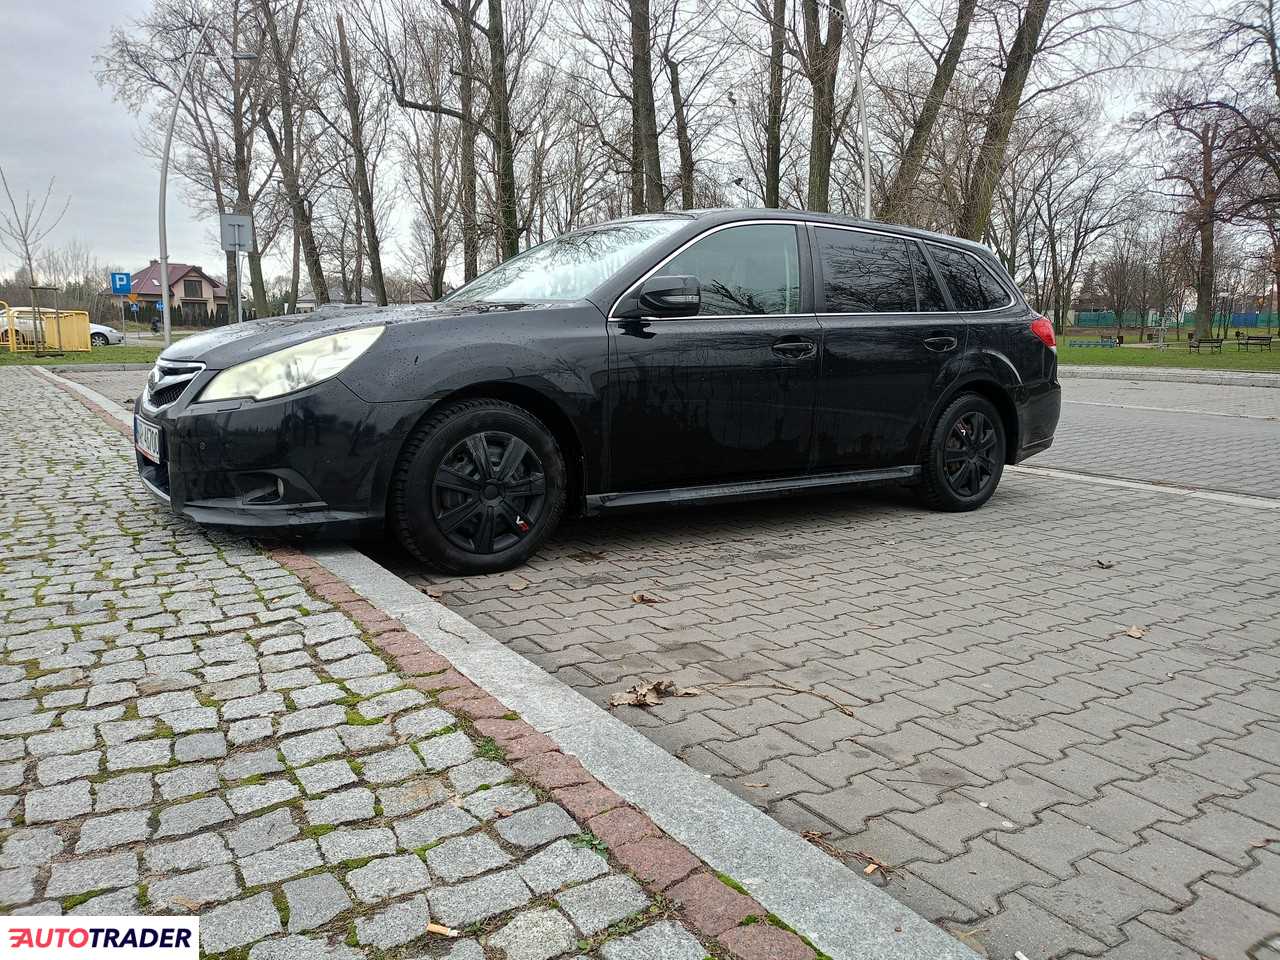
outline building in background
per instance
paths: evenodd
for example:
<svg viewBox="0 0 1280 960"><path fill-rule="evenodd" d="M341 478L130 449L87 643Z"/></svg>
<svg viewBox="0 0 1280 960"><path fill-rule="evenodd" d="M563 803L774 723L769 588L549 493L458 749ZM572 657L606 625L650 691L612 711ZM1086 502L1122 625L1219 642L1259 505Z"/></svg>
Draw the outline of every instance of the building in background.
<svg viewBox="0 0 1280 960"><path fill-rule="evenodd" d="M173 311L172 322L175 326L202 327L222 325L228 322L228 291L223 283L204 272L199 265L170 262L168 266L171 303ZM161 277L159 261L153 259L148 266L132 273L132 291L136 298L139 308L136 319L140 322L149 323L160 315ZM124 309L131 309L126 301ZM124 298L116 297L117 302Z"/></svg>

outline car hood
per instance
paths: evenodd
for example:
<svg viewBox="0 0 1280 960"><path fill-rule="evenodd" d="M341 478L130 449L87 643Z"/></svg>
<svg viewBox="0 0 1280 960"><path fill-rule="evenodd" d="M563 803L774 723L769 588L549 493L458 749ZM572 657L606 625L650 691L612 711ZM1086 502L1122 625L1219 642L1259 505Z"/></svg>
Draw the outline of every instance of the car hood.
<svg viewBox="0 0 1280 960"><path fill-rule="evenodd" d="M200 361L210 370L223 369L306 341L344 331L379 324L391 325L417 321L427 321L504 311L517 311L543 306L539 304L489 304L477 303L453 304L433 303L383 307L323 307L311 313L268 318L232 324L176 341L162 352L161 359L175 361Z"/></svg>

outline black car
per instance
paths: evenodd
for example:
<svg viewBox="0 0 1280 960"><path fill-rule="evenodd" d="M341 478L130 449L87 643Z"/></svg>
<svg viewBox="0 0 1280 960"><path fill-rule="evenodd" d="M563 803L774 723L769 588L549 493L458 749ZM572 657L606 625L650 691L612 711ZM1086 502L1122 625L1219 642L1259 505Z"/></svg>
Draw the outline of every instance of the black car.
<svg viewBox="0 0 1280 960"><path fill-rule="evenodd" d="M177 342L161 355L135 408L136 461L145 484L177 513L202 523L258 529L325 528L348 534L392 528L411 554L444 571L484 573L519 565L551 533L565 512L696 503L897 482L915 485L927 505L946 510L973 510L992 496L1004 468L1050 446L1061 408L1052 325L1029 307L989 250L969 242L908 228L802 212L717 210L633 217L575 231L508 260L435 304L313 313L231 326Z"/></svg>

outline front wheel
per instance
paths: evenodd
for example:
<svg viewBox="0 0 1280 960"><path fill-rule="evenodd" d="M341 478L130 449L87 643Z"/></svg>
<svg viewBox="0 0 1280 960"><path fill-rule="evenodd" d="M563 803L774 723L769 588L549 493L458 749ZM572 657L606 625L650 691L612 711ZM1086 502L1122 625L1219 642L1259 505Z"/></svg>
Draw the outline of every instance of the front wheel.
<svg viewBox="0 0 1280 960"><path fill-rule="evenodd" d="M944 411L935 425L924 464L920 495L925 504L935 509L957 512L973 510L981 506L992 496L1002 476L1006 447L1005 431L1000 414L989 400L975 394L965 394L953 401Z"/></svg>
<svg viewBox="0 0 1280 960"><path fill-rule="evenodd" d="M554 437L541 421L520 407L499 400L479 399L456 402L428 418L405 443L393 482L391 516L402 544L414 557L443 572L468 574L496 572L521 565L545 540L559 523L566 498L566 475L563 457Z"/></svg>
<svg viewBox="0 0 1280 960"><path fill-rule="evenodd" d="M90 338L92 346L99 347L107 346L109 342L108 338L105 334L97 333L93 333Z"/></svg>

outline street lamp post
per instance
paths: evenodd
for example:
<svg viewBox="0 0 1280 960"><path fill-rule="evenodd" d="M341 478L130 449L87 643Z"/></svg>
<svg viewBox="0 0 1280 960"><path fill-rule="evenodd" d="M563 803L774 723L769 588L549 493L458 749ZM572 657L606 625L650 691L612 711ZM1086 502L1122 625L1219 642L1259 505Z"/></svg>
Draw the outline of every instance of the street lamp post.
<svg viewBox="0 0 1280 960"><path fill-rule="evenodd" d="M171 300L169 287L166 210L167 178L171 145L181 104L181 100L197 56L200 55L204 40L213 22L211 18L201 30L193 50L188 59L174 96L174 101L170 114L162 153L159 194L159 211L158 215L163 339L166 348L171 344ZM238 60L256 60L256 54L232 52L232 58Z"/></svg>

